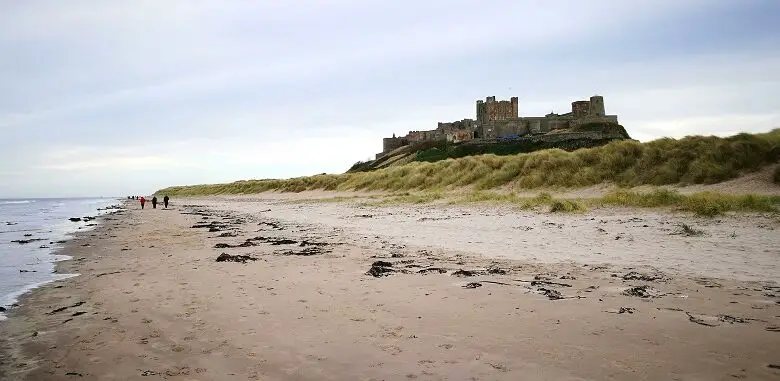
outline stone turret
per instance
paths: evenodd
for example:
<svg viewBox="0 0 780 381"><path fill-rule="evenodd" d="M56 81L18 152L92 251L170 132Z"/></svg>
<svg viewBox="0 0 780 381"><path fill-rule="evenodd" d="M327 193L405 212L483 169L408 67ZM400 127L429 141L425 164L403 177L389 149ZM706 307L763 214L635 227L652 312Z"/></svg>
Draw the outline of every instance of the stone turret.
<svg viewBox="0 0 780 381"><path fill-rule="evenodd" d="M602 96L595 95L591 97L590 96L588 116L601 117L605 116L605 109L604 100Z"/></svg>

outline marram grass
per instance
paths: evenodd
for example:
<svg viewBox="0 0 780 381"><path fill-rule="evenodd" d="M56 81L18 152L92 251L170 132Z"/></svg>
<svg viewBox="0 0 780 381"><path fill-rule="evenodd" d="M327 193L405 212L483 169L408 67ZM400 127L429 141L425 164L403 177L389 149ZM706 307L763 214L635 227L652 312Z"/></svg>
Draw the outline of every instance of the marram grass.
<svg viewBox="0 0 780 381"><path fill-rule="evenodd" d="M780 162L780 128L766 133L756 134L741 133L730 137L694 136L678 139L664 138L645 143L630 140L616 141L597 148L582 149L571 152L555 149L505 156L498 156L490 154L429 162L415 162L368 172L321 175L280 180L247 180L224 184L178 186L161 189L155 194L175 196L196 196L262 193L267 191L298 192L310 190L349 191L382 191L386 192L423 191L437 192L468 186L478 190L487 190L506 186L510 191L546 188L572 188L589 186L607 182L626 187L643 185L696 184L713 184L734 178L742 173L756 170ZM780 184L780 168L774 171L774 181Z"/></svg>
<svg viewBox="0 0 780 381"><path fill-rule="evenodd" d="M686 195L673 190L659 189L648 192L637 192L619 189L608 193L601 197L572 199L558 199L544 192L534 197L519 197L512 193L504 193L485 191L477 191L462 195L450 197L447 201L451 204L486 203L511 204L517 206L521 209L542 209L546 207L548 212L581 213L595 207L614 206L648 208L669 208L702 216L714 216L729 212L766 212L775 213L780 211L780 196L746 195L736 195L712 192L702 192ZM437 199L448 199L445 195L437 194ZM395 199L384 203L394 203L399 200Z"/></svg>
<svg viewBox="0 0 780 381"><path fill-rule="evenodd" d="M571 199L554 197L548 193L542 192L533 197L519 196L515 193L510 193L478 190L463 194L450 194L439 192L398 193L396 194L346 197L337 197L293 202L342 202L357 201L364 205L375 206L389 206L403 204L421 204L437 202L453 205L471 204L475 203L509 205L524 210L534 210L555 213L582 213L594 208L609 206L644 208L662 208L692 213L700 216L711 217L730 212L743 212L776 213L780 212L780 196L750 195L737 195L713 192L702 192L690 194L682 194L674 190L658 189L647 192L638 192L619 189L610 192L600 197Z"/></svg>

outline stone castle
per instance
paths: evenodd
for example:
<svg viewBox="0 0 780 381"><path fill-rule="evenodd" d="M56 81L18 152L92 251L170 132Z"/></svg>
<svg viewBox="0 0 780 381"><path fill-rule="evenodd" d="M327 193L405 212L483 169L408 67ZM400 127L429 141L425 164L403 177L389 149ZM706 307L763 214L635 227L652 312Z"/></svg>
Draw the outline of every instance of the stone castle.
<svg viewBox="0 0 780 381"><path fill-rule="evenodd" d="M588 100L572 101L570 112L563 114L550 113L544 116L522 117L518 116L518 97L512 97L508 100L496 101L494 96L490 96L483 100L476 100L476 119L465 119L453 122L439 122L436 129L424 131L410 131L406 136L400 137L383 138L383 151L376 155L377 159L398 148L418 142L437 140L456 143L471 140L509 140L527 136L564 133L576 126L591 123L618 123L617 115L606 115L603 96L594 95Z"/></svg>

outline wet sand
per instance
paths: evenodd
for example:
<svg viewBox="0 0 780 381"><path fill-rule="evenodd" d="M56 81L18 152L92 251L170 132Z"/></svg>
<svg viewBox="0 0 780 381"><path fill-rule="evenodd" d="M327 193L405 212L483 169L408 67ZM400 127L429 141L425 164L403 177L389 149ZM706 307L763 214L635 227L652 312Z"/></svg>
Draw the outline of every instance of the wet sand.
<svg viewBox="0 0 780 381"><path fill-rule="evenodd" d="M59 264L60 271L82 275L45 286L26 296L0 326L1 359L0 380L410 380L675 380L777 379L780 375L780 227L776 216L743 215L706 219L646 210L599 210L579 215L520 212L497 206L364 206L354 203L289 203L285 195L246 198L187 200L169 210L132 209L69 244L65 251L75 259ZM680 232L681 222L704 232L693 237Z"/></svg>

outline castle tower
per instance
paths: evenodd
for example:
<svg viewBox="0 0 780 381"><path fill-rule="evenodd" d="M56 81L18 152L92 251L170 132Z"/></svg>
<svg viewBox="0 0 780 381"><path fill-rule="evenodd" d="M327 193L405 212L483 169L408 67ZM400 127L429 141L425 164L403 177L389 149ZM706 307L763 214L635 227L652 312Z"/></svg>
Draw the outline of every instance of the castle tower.
<svg viewBox="0 0 780 381"><path fill-rule="evenodd" d="M605 116L605 110L604 101L602 96L595 95L590 98L588 115L591 116L601 117Z"/></svg>
<svg viewBox="0 0 780 381"><path fill-rule="evenodd" d="M511 97L510 100L512 107L512 115L510 116L517 118L519 114L518 101L518 97Z"/></svg>
<svg viewBox="0 0 780 381"><path fill-rule="evenodd" d="M571 103L572 107L572 114L574 118L581 118L587 116L589 112L590 106L590 101L575 101Z"/></svg>
<svg viewBox="0 0 780 381"><path fill-rule="evenodd" d="M480 124L484 122L485 116L485 106L484 101L480 100L476 100L476 119L478 124Z"/></svg>

